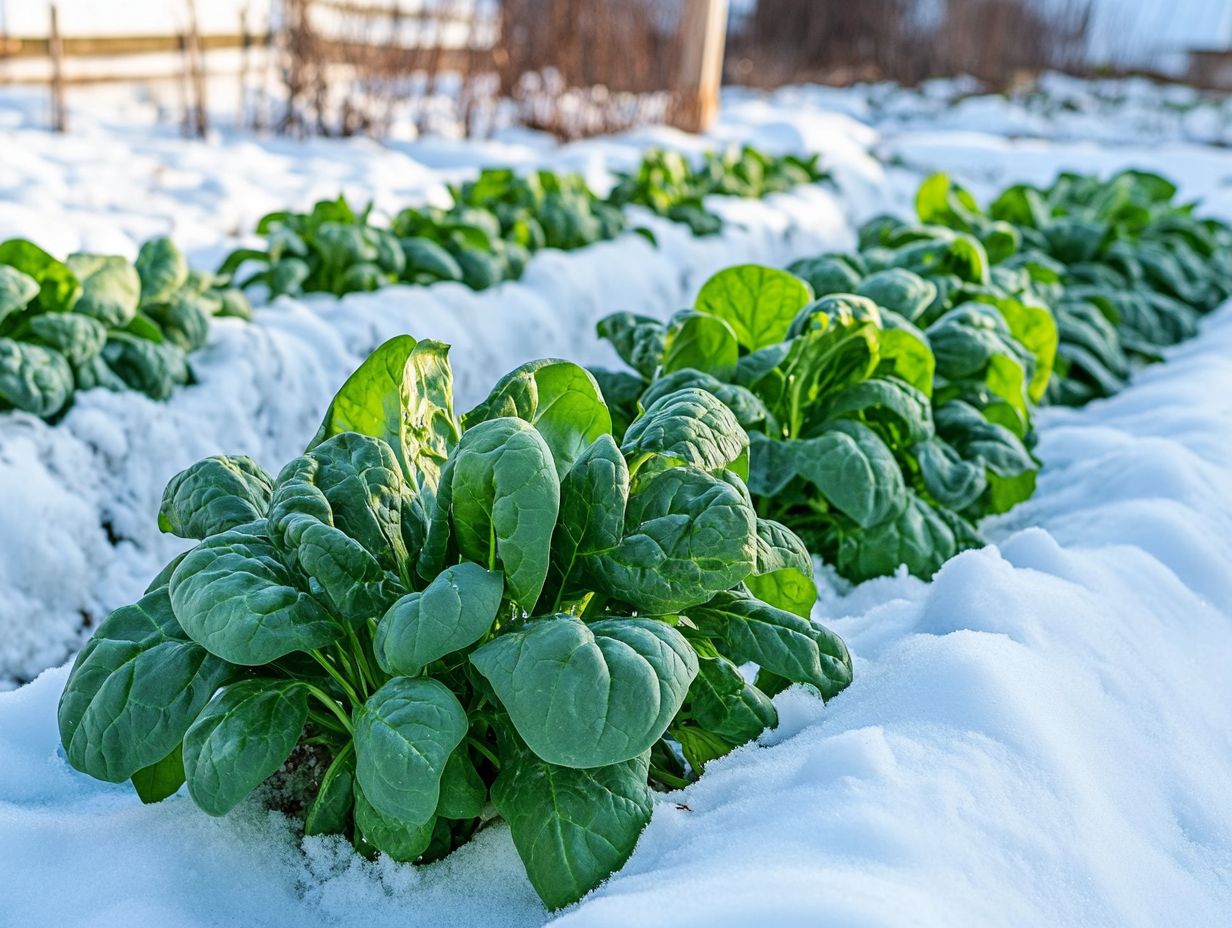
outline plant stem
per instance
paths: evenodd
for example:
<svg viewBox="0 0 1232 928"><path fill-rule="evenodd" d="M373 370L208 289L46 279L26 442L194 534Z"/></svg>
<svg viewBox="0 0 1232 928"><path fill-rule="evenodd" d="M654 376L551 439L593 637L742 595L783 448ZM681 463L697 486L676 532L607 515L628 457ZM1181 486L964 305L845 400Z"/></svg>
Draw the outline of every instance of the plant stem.
<svg viewBox="0 0 1232 928"><path fill-rule="evenodd" d="M338 684L355 706L361 705L365 702L346 679L339 672L328 659L317 650L307 651L326 671Z"/></svg>
<svg viewBox="0 0 1232 928"><path fill-rule="evenodd" d="M682 789L691 785L689 781L668 773L657 768L652 767L650 771L651 778L658 780L663 783L676 789Z"/></svg>
<svg viewBox="0 0 1232 928"><path fill-rule="evenodd" d="M348 625L347 631L355 661L361 680L366 682L368 693L374 692L379 688L376 677L368 660L366 652L361 641L353 628Z"/></svg>
<svg viewBox="0 0 1232 928"><path fill-rule="evenodd" d="M466 740L469 745L473 747L487 758L492 764L498 768L500 767L500 762L497 756L485 745L477 739L469 736Z"/></svg>
<svg viewBox="0 0 1232 928"><path fill-rule="evenodd" d="M335 715L342 724L344 730L348 733L353 733L353 727L350 719L335 700L322 690L313 684L305 683L310 693Z"/></svg>

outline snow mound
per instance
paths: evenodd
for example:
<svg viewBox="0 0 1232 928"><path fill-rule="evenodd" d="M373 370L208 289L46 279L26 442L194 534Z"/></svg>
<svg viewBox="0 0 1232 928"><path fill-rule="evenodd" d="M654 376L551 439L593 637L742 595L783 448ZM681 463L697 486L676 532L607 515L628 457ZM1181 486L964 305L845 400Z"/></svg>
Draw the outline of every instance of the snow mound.
<svg viewBox="0 0 1232 928"><path fill-rule="evenodd" d="M604 886L558 918L561 925L921 925L1221 926L1232 907L1232 760L1227 711L1232 702L1232 603L1227 566L1232 534L1232 462L1226 451L1232 416L1232 307L1208 319L1203 335L1139 377L1123 394L1080 410L1048 410L1041 422L1042 479L1036 496L992 527L999 544L953 558L930 584L909 577L883 578L846 591L825 590L816 615L843 633L856 658L856 683L826 707L796 687L777 698L781 727L711 766L698 784L663 798L630 863ZM444 862L424 868L361 861L337 840L301 840L288 820L251 800L226 819L208 819L184 795L144 808L127 787L102 784L69 769L57 744L54 707L68 670L60 667L0 701L0 925L65 928L255 926L531 925L548 921L521 871L506 828L494 825Z"/></svg>

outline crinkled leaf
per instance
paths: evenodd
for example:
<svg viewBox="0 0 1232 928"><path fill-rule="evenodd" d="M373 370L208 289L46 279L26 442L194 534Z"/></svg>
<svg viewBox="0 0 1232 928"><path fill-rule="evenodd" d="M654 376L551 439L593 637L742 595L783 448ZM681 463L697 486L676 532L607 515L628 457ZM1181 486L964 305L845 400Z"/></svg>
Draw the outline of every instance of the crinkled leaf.
<svg viewBox="0 0 1232 928"><path fill-rule="evenodd" d="M504 573L508 596L528 609L537 601L547 575L551 542L560 505L560 486L550 449L535 428L519 418L500 418L483 422L466 432L449 464L453 469L450 492L454 534L459 552L467 559Z"/></svg>
<svg viewBox="0 0 1232 928"><path fill-rule="evenodd" d="M308 716L308 690L301 681L252 676L228 685L209 703L185 735L183 755L184 767L189 792L197 806L211 816L225 815L258 785L281 767L296 746Z"/></svg>
<svg viewBox="0 0 1232 928"><path fill-rule="evenodd" d="M317 583L342 616L361 623L383 612L403 590L387 581L387 571L396 579L409 575L410 566L401 528L408 492L392 449L381 439L346 431L326 441L288 464L278 476L269 507L268 533L289 564Z"/></svg>
<svg viewBox="0 0 1232 928"><path fill-rule="evenodd" d="M141 246L134 266L140 279L140 294L142 303L167 302L187 281L189 273L187 261L172 241L166 237L156 237L146 242Z"/></svg>
<svg viewBox="0 0 1232 928"><path fill-rule="evenodd" d="M0 324L8 316L25 308L39 293L39 284L34 278L15 268L0 264Z"/></svg>
<svg viewBox="0 0 1232 928"><path fill-rule="evenodd" d="M647 455L660 455L676 463L691 465L706 471L716 471L740 462L747 452L748 438L732 412L710 392L694 388L686 388L658 398L629 429L620 448L628 458L635 459Z"/></svg>
<svg viewBox="0 0 1232 928"><path fill-rule="evenodd" d="M559 614L496 637L472 654L469 660L490 683L524 741L543 760L563 766L587 768L622 762L644 753L662 735L680 707L697 669L697 659L687 640L668 624L650 619L609 618L589 625L570 615Z"/></svg>
<svg viewBox="0 0 1232 928"><path fill-rule="evenodd" d="M935 509L913 494L909 494L907 505L897 517L867 529L858 529L843 534L839 541L836 565L841 575L855 582L892 574L902 564L911 574L927 580L950 558L970 543L960 542L944 511Z"/></svg>
<svg viewBox="0 0 1232 928"><path fill-rule="evenodd" d="M722 656L700 660L698 673L689 690L688 705L691 716L703 728L734 744L741 744L758 737L766 729L778 726L778 715L772 701L752 684L748 683L734 664Z"/></svg>
<svg viewBox="0 0 1232 928"><path fill-rule="evenodd" d="M110 613L76 659L59 703L58 718L60 735L70 763L79 770L109 782L120 782L165 758L177 745L217 689L231 677L235 669L191 641L180 628L165 589L160 589L129 605Z"/></svg>
<svg viewBox="0 0 1232 928"><path fill-rule="evenodd" d="M357 780L368 802L384 817L412 826L420 826L431 821L438 804L441 778L450 755L467 734L468 723L465 711L452 692L440 682L426 678L395 677L379 689L355 712L354 729Z"/></svg>
<svg viewBox="0 0 1232 928"><path fill-rule="evenodd" d="M861 525L868 526L879 523L899 512L905 504L906 490L900 466L885 443L868 427L854 421L839 420L830 424L824 433L815 438L778 441L756 435L751 447L750 491L756 495L776 496L796 477L817 489L829 504Z"/></svg>
<svg viewBox="0 0 1232 928"><path fill-rule="evenodd" d="M745 585L755 598L807 618L817 598L817 590L813 577L813 564L811 556L801 539L780 523L764 519L757 519L756 555L754 571L745 581Z"/></svg>
<svg viewBox="0 0 1232 928"><path fill-rule="evenodd" d="M5 404L44 418L52 416L61 411L71 399L74 383L72 370L62 355L48 348L0 337L0 405Z"/></svg>
<svg viewBox="0 0 1232 928"><path fill-rule="evenodd" d="M461 430L453 412L452 373L448 360L448 346L432 340L417 341L409 336L398 336L384 343L350 376L332 400L318 432L309 445L309 450L332 436L349 430L384 440L394 450L408 482L419 490L424 518L430 513L445 463L459 439Z"/></svg>
<svg viewBox="0 0 1232 928"><path fill-rule="evenodd" d="M257 463L248 457L219 455L204 459L175 475L164 490L158 518L160 529L183 538L202 539L266 517L274 482Z"/></svg>
<svg viewBox="0 0 1232 928"><path fill-rule="evenodd" d="M423 591L405 595L391 606L380 622L374 640L375 655L381 667L391 674L415 675L433 661L472 645L490 630L500 606L504 587L503 576L472 563L465 562L445 569Z"/></svg>
<svg viewBox="0 0 1232 928"><path fill-rule="evenodd" d="M736 586L752 572L755 554L755 515L744 490L693 467L678 467L658 473L631 495L626 512L624 537L613 550L585 559L595 583L609 596L630 604L649 615L669 615L709 599L713 593Z"/></svg>
<svg viewBox="0 0 1232 928"><path fill-rule="evenodd" d="M84 254L69 255L66 263L81 282L82 292L73 311L90 317L109 328L125 326L135 315L142 297L142 284L136 268L122 257Z"/></svg>
<svg viewBox="0 0 1232 928"><path fill-rule="evenodd" d="M573 579L587 557L615 547L622 537L630 481L627 463L612 437L604 434L580 456L561 482L559 513L551 545L551 580L545 588L545 595L567 596L574 587ZM541 604L549 611L556 611L561 600Z"/></svg>
<svg viewBox="0 0 1232 928"><path fill-rule="evenodd" d="M77 368L87 365L101 352L107 337L106 329L100 322L86 316L75 314L50 313L32 317L29 321L30 331L35 338L62 355L72 368Z"/></svg>
<svg viewBox="0 0 1232 928"><path fill-rule="evenodd" d="M749 662L794 682L813 685L827 700L851 683L852 669L850 656L841 638L829 630L795 614L774 607L741 593L725 592L704 605L690 610L689 616L705 634L722 643L720 651L737 664Z"/></svg>
<svg viewBox="0 0 1232 928"><path fill-rule="evenodd" d="M604 317L597 325L597 336L610 342L622 360L647 380L652 379L661 363L666 344L666 331L664 325L656 319L625 312L620 312Z"/></svg>
<svg viewBox="0 0 1232 928"><path fill-rule="evenodd" d="M186 633L210 652L240 666L259 666L295 651L306 651L325 646L340 638L343 630L320 604L301 589L264 533L265 523L258 522L209 537L189 553L172 574L168 588L175 615Z"/></svg>
<svg viewBox="0 0 1232 928"><path fill-rule="evenodd" d="M189 372L183 352L176 346L158 343L122 332L113 331L109 335L101 356L109 368L124 384L156 400L167 400L176 385L189 382Z"/></svg>
<svg viewBox="0 0 1232 928"><path fill-rule="evenodd" d="M587 447L602 435L611 434L611 418L596 380L588 371L572 362L548 359L525 363L501 379L484 402L464 416L464 427L470 429L480 422L510 416L524 420L536 428L553 454L559 478L563 476Z"/></svg>

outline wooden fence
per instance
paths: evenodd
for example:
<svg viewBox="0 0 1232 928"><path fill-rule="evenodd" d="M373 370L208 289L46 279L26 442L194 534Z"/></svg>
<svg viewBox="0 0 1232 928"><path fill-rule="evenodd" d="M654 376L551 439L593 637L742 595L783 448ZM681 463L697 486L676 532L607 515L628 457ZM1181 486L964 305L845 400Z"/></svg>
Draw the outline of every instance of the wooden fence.
<svg viewBox="0 0 1232 928"><path fill-rule="evenodd" d="M255 31L241 18L234 32L199 33L194 0L179 0L187 6L187 27L181 34L88 36L64 34L53 2L50 36L0 36L0 85L47 86L52 97L53 122L58 129L67 125L67 96L77 87L162 81L178 82L189 127L202 136L207 131L206 79L232 78L240 82L239 100L246 100L246 83L256 75L282 82L290 104L308 81L325 82L325 70L345 71L343 81L359 76L361 84L372 85L374 74L391 87L405 74L431 72L433 87L439 74L496 75L501 93L510 93L509 62L521 72L539 71L538 62L517 56L522 44L502 34L507 0L482 22L475 21L475 4L464 0L439 0L434 7L403 8L401 0L279 0L280 28ZM603 48L603 55L591 54L613 24L626 26L618 34L633 42L637 35L626 28L658 0L605 0L607 21L595 27L592 6L536 0L557 10L556 20L540 16L532 3L530 22L541 20L547 38L535 37L547 63L541 70L560 73L551 53L572 41L574 59L603 59L597 80L594 64L578 79L618 89L636 55L656 66L653 79L663 85L652 89L675 97L664 114L674 125L699 132L711 123L717 108L728 0L668 0L679 8L678 27L669 39L676 62L663 64L662 49ZM599 126L599 132L620 126Z"/></svg>

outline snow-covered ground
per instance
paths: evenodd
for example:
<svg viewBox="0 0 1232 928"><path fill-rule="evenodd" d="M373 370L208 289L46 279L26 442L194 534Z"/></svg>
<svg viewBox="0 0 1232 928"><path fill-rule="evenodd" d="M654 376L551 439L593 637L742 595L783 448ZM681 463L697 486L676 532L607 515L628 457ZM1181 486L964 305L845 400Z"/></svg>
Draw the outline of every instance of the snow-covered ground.
<svg viewBox="0 0 1232 928"><path fill-rule="evenodd" d="M629 865L558 921L570 925L787 925L1226 926L1232 906L1232 674L1232 306L1118 396L1080 410L1045 410L1040 419L1041 479L1036 497L987 527L997 544L956 557L929 584L907 577L825 588L815 615L843 634L856 659L856 683L826 707L797 689L779 696L780 729L710 766L699 784L663 798ZM576 253L539 256L524 281L477 295L456 287L402 288L344 299L285 300L260 310L256 325L222 322L196 364L201 381L166 404L97 392L54 429L25 417L0 415L0 650L28 676L61 660L75 644L82 620L134 595L180 543L157 534L152 519L165 477L188 462L220 450L247 452L273 467L296 452L313 430L329 395L364 351L399 330L452 341L463 409L504 371L535 355L608 360L590 332L598 315L620 308L663 314L685 303L711 268L747 259L775 262L847 242L852 222L888 205L903 207L922 171L945 167L978 192L1016 180L1048 180L1061 166L1106 171L1130 164L1159 168L1226 215L1230 153L1120 124L1119 144L1102 148L1059 130L1011 140L977 116L941 129L927 119L870 128L834 114L811 87L764 98L731 94L715 137L824 153L839 173L839 195L815 189L761 203L725 203L739 224L720 240L695 240L663 224L658 252L633 236ZM68 670L61 666L0 697L0 928L532 925L548 921L500 824L441 863L423 868L365 862L335 839L298 839L292 822L252 801L224 820L205 817L184 795L144 808L127 787L102 784L70 770L58 745L54 707ZM695 148L707 142L658 131L555 149L524 133L479 146L451 142L290 144L223 137L202 148L132 123L76 122L88 137L57 141L37 133L18 109L0 138L6 170L0 182L0 235L24 233L62 250L81 245L130 253L137 238L174 229L204 266L216 260L232 232L272 205L302 205L343 185L388 207L424 195L455 171L490 161L564 164L599 173L656 139ZM898 164L884 173L862 153L873 146ZM851 92L842 110L857 111L863 92Z"/></svg>
<svg viewBox="0 0 1232 928"><path fill-rule="evenodd" d="M646 214L637 219L657 232L658 248L634 233L572 253L546 251L533 259L524 279L477 294L457 284L389 288L373 294L284 300L258 310L254 323L216 320L208 347L190 359L198 382L159 404L135 393L95 391L81 395L64 421L53 427L23 413L0 416L0 689L64 661L108 611L137 597L160 566L185 547L184 541L159 532L155 519L163 488L172 475L202 457L219 453L246 453L273 471L300 452L312 436L333 393L366 355L384 340L402 332L451 343L459 409L477 404L501 374L532 358L561 355L586 364L616 361L594 335L595 322L610 311L627 310L663 317L688 304L705 277L727 265L750 261L775 264L851 244L852 222L890 204L885 173L863 148L874 136L848 119L821 114L791 121L757 112L747 121L733 114L709 141L656 130L616 139L549 148L538 136L491 143L421 142L394 150L367 141L297 143L225 137L205 146L154 131L102 121L62 140L30 126L0 133L12 169L0 191L0 239L21 234L60 254L77 248L134 255L138 241L153 234L172 233L201 267L214 267L233 241L228 234L278 205L305 206L342 188L392 209L440 192L444 181L486 163L584 168L599 185L611 182L610 168L628 166L652 142L672 142L696 149L755 138L762 147L822 152L846 195L818 185L758 202L716 198L714 207L730 219L722 236L694 239L684 227Z"/></svg>
<svg viewBox="0 0 1232 928"><path fill-rule="evenodd" d="M1232 145L1232 99L1226 94L1204 92L1183 84L1158 84L1144 78L1092 80L1077 79L1061 74L1045 74L1035 83L1008 95L983 91L979 83L971 78L936 79L915 90L884 83L838 88L813 85L784 88L771 96L776 104L844 113L887 132L913 129L981 131L1004 136L1140 144L1144 141L1181 141L1217 145Z"/></svg>
<svg viewBox="0 0 1232 928"><path fill-rule="evenodd" d="M1232 735L1226 723L1232 700L1232 456L1232 310L1211 317L1201 338L1174 351L1121 395L1079 411L1048 410L1042 417L1040 453L1045 464L1038 494L998 527L998 545L955 557L930 584L901 577L867 583L845 596L827 590L816 613L844 635L856 657L856 684L825 707L797 689L778 697L781 728L709 767L699 784L662 798L634 856L621 872L558 921L563 925L788 925L1221 926L1232 909ZM127 786L101 784L69 768L58 745L54 707L68 670L60 667L0 701L0 926L110 927L536 925L547 920L523 874L505 826L491 827L443 862L423 868L364 862L338 839L297 839L292 822L252 801L225 819L207 818L184 796L143 808Z"/></svg>

